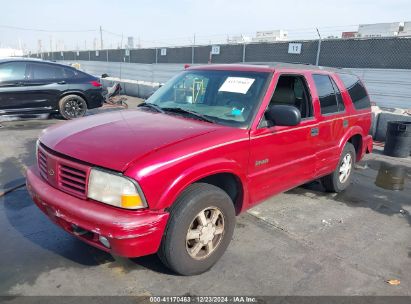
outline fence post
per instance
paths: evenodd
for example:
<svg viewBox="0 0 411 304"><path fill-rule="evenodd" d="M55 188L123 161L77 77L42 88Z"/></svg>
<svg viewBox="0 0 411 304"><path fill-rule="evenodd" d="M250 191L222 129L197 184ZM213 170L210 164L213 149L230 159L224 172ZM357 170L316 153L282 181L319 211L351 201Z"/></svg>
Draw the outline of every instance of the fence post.
<svg viewBox="0 0 411 304"><path fill-rule="evenodd" d="M191 63L194 64L194 57L195 47L194 49L195 45L195 41L196 37L194 33L193 39L192 50L191 58L192 56L191 61Z"/></svg>
<svg viewBox="0 0 411 304"><path fill-rule="evenodd" d="M317 29L317 33L319 37L318 44L318 46L316 58L316 66L320 65L319 64L319 60L321 48L321 45L322 39L319 31L317 27L316 31Z"/></svg>
<svg viewBox="0 0 411 304"><path fill-rule="evenodd" d="M109 61L108 48L106 51L106 62L108 62Z"/></svg>
<svg viewBox="0 0 411 304"><path fill-rule="evenodd" d="M246 44L244 41L243 45L242 60L242 62L245 62L246 56Z"/></svg>
<svg viewBox="0 0 411 304"><path fill-rule="evenodd" d="M155 64L159 63L158 62L158 52L156 47L155 49Z"/></svg>
<svg viewBox="0 0 411 304"><path fill-rule="evenodd" d="M88 51L88 61L91 61L91 58L90 51Z"/></svg>

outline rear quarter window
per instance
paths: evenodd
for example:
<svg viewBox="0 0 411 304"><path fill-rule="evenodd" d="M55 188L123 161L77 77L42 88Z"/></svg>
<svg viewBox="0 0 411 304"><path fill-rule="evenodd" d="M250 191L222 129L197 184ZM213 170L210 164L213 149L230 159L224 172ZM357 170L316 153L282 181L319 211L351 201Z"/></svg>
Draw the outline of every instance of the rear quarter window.
<svg viewBox="0 0 411 304"><path fill-rule="evenodd" d="M350 74L344 74L340 73L342 74L338 74L348 92L350 96L354 106L357 110L370 108L371 104L370 105L370 100L368 95L363 84L357 76Z"/></svg>
<svg viewBox="0 0 411 304"><path fill-rule="evenodd" d="M71 78L77 78L77 74L78 74L74 69L66 68L64 68L64 71L65 77L70 79Z"/></svg>
<svg viewBox="0 0 411 304"><path fill-rule="evenodd" d="M318 74L313 74L312 76L314 80L315 86L316 86L319 99L320 102L321 114L325 115L339 112L339 108L338 101L334 87L331 79L328 75Z"/></svg>
<svg viewBox="0 0 411 304"><path fill-rule="evenodd" d="M80 79L87 78L91 78L92 76L83 72L82 72L78 70L74 70L76 74L75 78L82 78Z"/></svg>

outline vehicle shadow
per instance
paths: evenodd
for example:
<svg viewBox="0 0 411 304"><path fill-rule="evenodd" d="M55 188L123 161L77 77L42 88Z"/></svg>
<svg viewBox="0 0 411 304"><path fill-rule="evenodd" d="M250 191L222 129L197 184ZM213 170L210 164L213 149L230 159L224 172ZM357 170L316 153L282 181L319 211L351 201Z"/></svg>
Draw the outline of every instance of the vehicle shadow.
<svg viewBox="0 0 411 304"><path fill-rule="evenodd" d="M132 262L140 266L155 272L168 275L172 275L175 276L176 274L166 267L163 264L159 258L156 254L152 255L146 256L135 258L130 259Z"/></svg>
<svg viewBox="0 0 411 304"><path fill-rule="evenodd" d="M289 191L298 195L305 195L309 192L313 192L317 196L332 197L332 199L345 204L351 207L356 207L369 208L376 212L390 216L397 215L402 217L407 221L409 226L411 226L411 216L409 211L411 207L411 166L404 165L392 164L386 161L376 160L365 160L357 164L353 175L352 184L343 192L336 194L327 193L319 181L313 182Z"/></svg>

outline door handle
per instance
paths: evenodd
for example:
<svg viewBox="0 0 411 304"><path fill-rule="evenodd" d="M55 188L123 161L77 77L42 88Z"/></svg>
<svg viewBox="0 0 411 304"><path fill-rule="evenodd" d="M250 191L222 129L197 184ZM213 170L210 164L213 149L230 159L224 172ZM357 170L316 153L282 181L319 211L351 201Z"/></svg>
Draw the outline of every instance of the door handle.
<svg viewBox="0 0 411 304"><path fill-rule="evenodd" d="M14 85L17 86L23 86L23 82L15 82Z"/></svg>
<svg viewBox="0 0 411 304"><path fill-rule="evenodd" d="M66 84L66 81L62 80L64 81L60 81L56 83L58 84Z"/></svg>
<svg viewBox="0 0 411 304"><path fill-rule="evenodd" d="M311 135L312 137L320 135L319 134L319 128L317 127L313 128L311 128Z"/></svg>

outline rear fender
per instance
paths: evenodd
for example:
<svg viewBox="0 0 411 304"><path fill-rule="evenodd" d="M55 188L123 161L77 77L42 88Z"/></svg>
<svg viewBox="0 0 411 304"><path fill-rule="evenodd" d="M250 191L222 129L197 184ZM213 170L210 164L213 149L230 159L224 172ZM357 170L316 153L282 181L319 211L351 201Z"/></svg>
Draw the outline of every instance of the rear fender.
<svg viewBox="0 0 411 304"><path fill-rule="evenodd" d="M342 153L344 148L346 144L350 138L356 135L360 135L362 139L360 142L360 149L359 149L361 152L359 156L357 154L357 160L361 159L365 151L366 146L364 146L364 140L363 131L361 127L357 126L352 126L344 135L341 139L338 146L338 159Z"/></svg>

